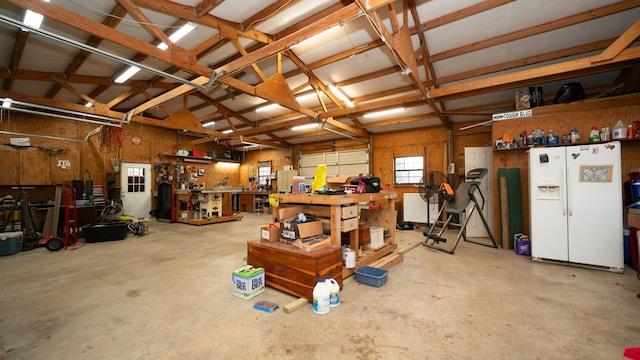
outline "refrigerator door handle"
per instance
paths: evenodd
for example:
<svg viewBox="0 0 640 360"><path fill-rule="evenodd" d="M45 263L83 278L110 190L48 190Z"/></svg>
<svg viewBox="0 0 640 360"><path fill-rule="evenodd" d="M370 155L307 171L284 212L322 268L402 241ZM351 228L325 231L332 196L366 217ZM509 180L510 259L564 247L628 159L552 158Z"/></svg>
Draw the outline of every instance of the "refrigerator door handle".
<svg viewBox="0 0 640 360"><path fill-rule="evenodd" d="M567 209L566 188L567 184L566 177L566 168L562 168L562 180L560 189L561 193L562 211L562 215L565 216L567 215Z"/></svg>
<svg viewBox="0 0 640 360"><path fill-rule="evenodd" d="M569 181L566 182L567 192L567 197L568 215L571 216L573 215L573 197L571 181L572 178L571 167L568 166L568 170L567 173Z"/></svg>

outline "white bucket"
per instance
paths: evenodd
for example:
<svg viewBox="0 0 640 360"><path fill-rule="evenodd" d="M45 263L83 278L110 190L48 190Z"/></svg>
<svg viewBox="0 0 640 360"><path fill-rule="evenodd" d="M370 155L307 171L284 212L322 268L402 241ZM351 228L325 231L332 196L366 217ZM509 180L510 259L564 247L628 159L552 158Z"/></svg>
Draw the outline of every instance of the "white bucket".
<svg viewBox="0 0 640 360"><path fill-rule="evenodd" d="M344 262L346 268L355 268L356 264L356 262L355 251L347 247L343 247L343 264Z"/></svg>

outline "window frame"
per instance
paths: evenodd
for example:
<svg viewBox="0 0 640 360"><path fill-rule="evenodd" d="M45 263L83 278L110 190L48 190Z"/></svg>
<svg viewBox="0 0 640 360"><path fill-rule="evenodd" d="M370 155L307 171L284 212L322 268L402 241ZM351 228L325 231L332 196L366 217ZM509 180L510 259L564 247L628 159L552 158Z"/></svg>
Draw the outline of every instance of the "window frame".
<svg viewBox="0 0 640 360"><path fill-rule="evenodd" d="M260 185L260 184L265 185L265 186L270 184L271 178L272 169L271 166L271 161L258 161L257 172L257 184ZM263 170L266 169L268 170Z"/></svg>
<svg viewBox="0 0 640 360"><path fill-rule="evenodd" d="M419 185L423 182L425 171L425 155L408 155L406 156L394 156L393 167L394 185L399 186L406 186ZM415 159L409 164L402 164L407 165L414 166L419 164L419 167L411 167L400 169L398 169L398 161L403 159L407 160L411 159ZM406 178L407 180L399 183L399 178ZM406 176L399 177L398 174L406 174ZM411 172L419 172L419 174L411 174Z"/></svg>

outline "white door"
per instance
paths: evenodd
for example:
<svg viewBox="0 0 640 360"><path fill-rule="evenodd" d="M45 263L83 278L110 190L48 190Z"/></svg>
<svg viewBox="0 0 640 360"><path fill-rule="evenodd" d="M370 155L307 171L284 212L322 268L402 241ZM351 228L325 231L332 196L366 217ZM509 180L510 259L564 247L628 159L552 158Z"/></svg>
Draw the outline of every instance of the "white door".
<svg viewBox="0 0 640 360"><path fill-rule="evenodd" d="M492 170L493 166L492 159L493 149L490 147L465 147L465 174L473 169L480 168L485 168L489 170L486 176L481 179L479 187L484 197L484 206L482 203L482 198L477 196L480 206L483 206L483 213L488 224L492 227L493 221L492 211L493 207L492 203L493 195L493 174ZM475 211L466 228L468 237L488 237L488 233L479 215ZM472 209L469 206L467 213Z"/></svg>
<svg viewBox="0 0 640 360"><path fill-rule="evenodd" d="M150 164L132 163L121 163L121 187L123 207L124 214L140 218L148 217L151 209L151 178L152 176Z"/></svg>

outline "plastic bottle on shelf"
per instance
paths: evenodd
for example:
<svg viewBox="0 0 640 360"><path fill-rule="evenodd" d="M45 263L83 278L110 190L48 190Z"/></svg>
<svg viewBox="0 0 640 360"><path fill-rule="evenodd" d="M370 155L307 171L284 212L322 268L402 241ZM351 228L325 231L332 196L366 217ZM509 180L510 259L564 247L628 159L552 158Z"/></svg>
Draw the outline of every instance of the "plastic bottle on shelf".
<svg viewBox="0 0 640 360"><path fill-rule="evenodd" d="M547 144L558 144L559 142L559 138L557 134L554 130L550 129L547 134Z"/></svg>
<svg viewBox="0 0 640 360"><path fill-rule="evenodd" d="M340 305L340 286L338 282L334 279L329 276L327 276L325 281L325 285L328 287L330 294L330 307L336 307Z"/></svg>
<svg viewBox="0 0 640 360"><path fill-rule="evenodd" d="M600 141L600 133L596 126L592 126L589 137L589 142L593 142Z"/></svg>
<svg viewBox="0 0 640 360"><path fill-rule="evenodd" d="M634 134L632 125L628 125L627 136L628 139L632 139L634 138Z"/></svg>
<svg viewBox="0 0 640 360"><path fill-rule="evenodd" d="M627 135L628 130L627 126L620 120L619 119L613 128L613 132L612 137L614 139L623 139L627 138L628 134Z"/></svg>
<svg viewBox="0 0 640 360"><path fill-rule="evenodd" d="M329 313L330 309L330 292L323 280L324 279L319 278L317 283L313 291L313 311L317 314L325 314Z"/></svg>
<svg viewBox="0 0 640 360"><path fill-rule="evenodd" d="M571 131L570 136L570 142L572 143L576 143L580 142L580 133L577 129L573 128Z"/></svg>

